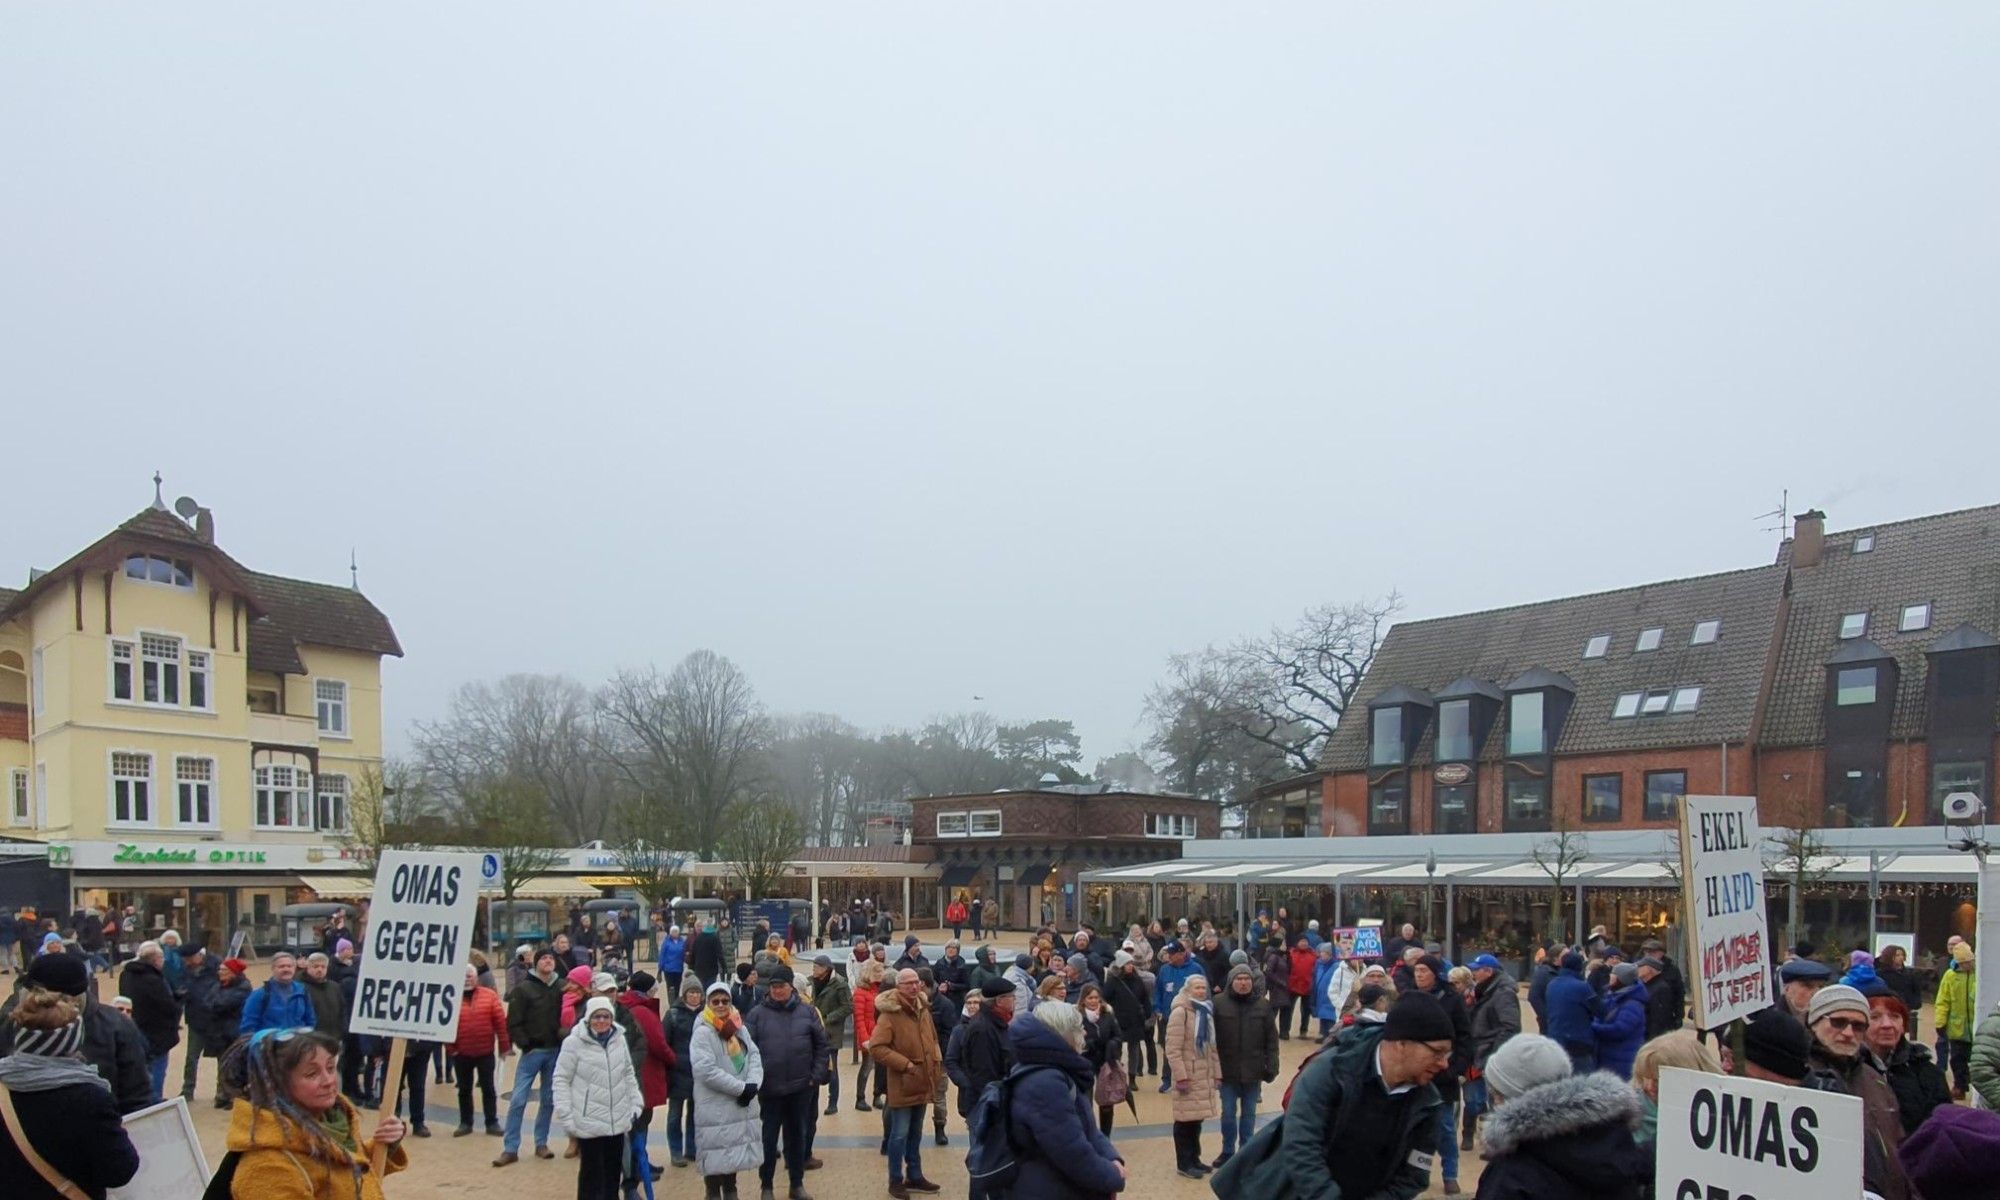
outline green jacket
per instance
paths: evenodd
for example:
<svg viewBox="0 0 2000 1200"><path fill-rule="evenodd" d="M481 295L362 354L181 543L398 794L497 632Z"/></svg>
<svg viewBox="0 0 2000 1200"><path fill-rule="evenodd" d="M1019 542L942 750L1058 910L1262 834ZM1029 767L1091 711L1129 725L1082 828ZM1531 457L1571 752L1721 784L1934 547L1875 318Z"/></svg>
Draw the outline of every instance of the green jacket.
<svg viewBox="0 0 2000 1200"><path fill-rule="evenodd" d="M825 981L811 979L812 1004L820 1015L830 1047L839 1047L842 1043L844 1025L853 1011L852 993L848 981L840 971L834 970Z"/></svg>
<svg viewBox="0 0 2000 1200"><path fill-rule="evenodd" d="M1981 1022L1973 1039L1970 1054L1970 1077L1972 1086L1978 1093L1989 1110L2000 1111L2000 1011L1996 1011Z"/></svg>
<svg viewBox="0 0 2000 1200"><path fill-rule="evenodd" d="M1934 1017L1937 1027L1949 1041L1963 1042L1973 1040L1976 1015L1974 1011L1976 985L1974 973L1959 967L1943 972L1934 1006Z"/></svg>

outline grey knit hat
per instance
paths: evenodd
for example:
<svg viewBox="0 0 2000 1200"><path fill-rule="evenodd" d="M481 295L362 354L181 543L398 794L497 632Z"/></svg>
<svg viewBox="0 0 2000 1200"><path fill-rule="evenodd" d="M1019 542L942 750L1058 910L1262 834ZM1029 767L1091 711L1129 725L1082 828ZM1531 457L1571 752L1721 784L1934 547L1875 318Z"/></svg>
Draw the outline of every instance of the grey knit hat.
<svg viewBox="0 0 2000 1200"><path fill-rule="evenodd" d="M1638 981L1638 967L1634 964L1621 962L1612 968L1611 975L1622 986L1630 986Z"/></svg>
<svg viewBox="0 0 2000 1200"><path fill-rule="evenodd" d="M1084 954L1071 954L1066 962L1066 966L1081 973L1089 974L1089 960Z"/></svg>
<svg viewBox="0 0 2000 1200"><path fill-rule="evenodd" d="M1491 1091L1506 1099L1517 1098L1536 1086L1569 1077L1573 1070L1570 1057L1560 1044L1544 1036L1532 1034L1518 1034L1508 1039L1487 1060L1484 1075Z"/></svg>
<svg viewBox="0 0 2000 1200"><path fill-rule="evenodd" d="M1233 950L1229 959L1230 965L1244 965L1248 963L1248 957L1247 952L1241 949Z"/></svg>

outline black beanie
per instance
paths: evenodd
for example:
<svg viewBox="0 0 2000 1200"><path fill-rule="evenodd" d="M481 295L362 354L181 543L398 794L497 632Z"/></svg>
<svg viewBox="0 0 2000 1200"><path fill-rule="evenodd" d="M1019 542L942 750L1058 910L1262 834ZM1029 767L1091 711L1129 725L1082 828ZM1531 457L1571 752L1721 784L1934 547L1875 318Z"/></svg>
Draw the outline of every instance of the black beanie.
<svg viewBox="0 0 2000 1200"><path fill-rule="evenodd" d="M1455 1040L1455 1028L1440 1002L1426 992L1411 991L1404 994L1391 1008L1386 1021L1383 1037L1384 1041L1447 1042Z"/></svg>
<svg viewBox="0 0 2000 1200"><path fill-rule="evenodd" d="M627 981L627 985L630 990L643 994L649 994L656 985L657 980L650 974L643 971L637 971L632 974Z"/></svg>
<svg viewBox="0 0 2000 1200"><path fill-rule="evenodd" d="M41 955L34 959L25 973L28 980L48 990L74 996L84 995L90 988L90 974L83 958L66 953Z"/></svg>
<svg viewBox="0 0 2000 1200"><path fill-rule="evenodd" d="M1803 1080L1808 1074L1812 1035L1795 1017L1776 1008L1766 1008L1746 1020L1743 1035L1745 1056L1748 1061L1787 1080Z"/></svg>

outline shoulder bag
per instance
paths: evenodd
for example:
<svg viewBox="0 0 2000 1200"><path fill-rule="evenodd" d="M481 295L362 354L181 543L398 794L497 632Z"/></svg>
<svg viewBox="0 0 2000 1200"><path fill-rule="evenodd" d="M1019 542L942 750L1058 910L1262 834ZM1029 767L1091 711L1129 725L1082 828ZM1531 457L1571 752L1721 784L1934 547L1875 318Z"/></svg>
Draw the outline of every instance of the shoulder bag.
<svg viewBox="0 0 2000 1200"><path fill-rule="evenodd" d="M10 1136L23 1158L36 1173L65 1200L91 1200L87 1193L49 1164L31 1145L22 1128L12 1098L11 1090L0 1083L0 1115Z"/></svg>

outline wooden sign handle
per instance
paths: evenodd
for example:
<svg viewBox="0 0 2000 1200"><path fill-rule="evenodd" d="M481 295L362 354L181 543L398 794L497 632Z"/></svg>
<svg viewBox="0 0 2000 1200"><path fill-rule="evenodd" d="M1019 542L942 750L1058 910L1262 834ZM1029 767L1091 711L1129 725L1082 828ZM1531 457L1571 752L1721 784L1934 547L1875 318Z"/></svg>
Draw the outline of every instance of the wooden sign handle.
<svg viewBox="0 0 2000 1200"><path fill-rule="evenodd" d="M382 1097L377 1113L377 1123L394 1117L396 1108L401 1095L404 1065L407 1049L407 1038L392 1038ZM371 1154L371 1165L378 1183L385 1178L388 1146L378 1141L373 1143Z"/></svg>

